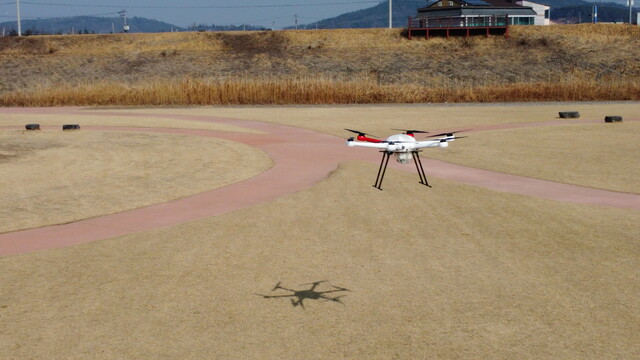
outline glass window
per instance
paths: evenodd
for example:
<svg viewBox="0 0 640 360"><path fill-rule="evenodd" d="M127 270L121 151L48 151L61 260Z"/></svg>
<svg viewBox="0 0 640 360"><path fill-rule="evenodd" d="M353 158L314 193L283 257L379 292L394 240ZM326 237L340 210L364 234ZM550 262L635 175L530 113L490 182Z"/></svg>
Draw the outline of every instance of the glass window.
<svg viewBox="0 0 640 360"><path fill-rule="evenodd" d="M511 17L510 20L510 24L513 25L532 25L535 23L533 17Z"/></svg>

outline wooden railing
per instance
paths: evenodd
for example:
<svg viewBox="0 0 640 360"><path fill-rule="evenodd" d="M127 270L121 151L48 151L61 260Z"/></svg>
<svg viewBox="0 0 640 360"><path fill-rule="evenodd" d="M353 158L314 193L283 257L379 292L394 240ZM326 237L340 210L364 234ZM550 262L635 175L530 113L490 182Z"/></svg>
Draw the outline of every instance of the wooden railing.
<svg viewBox="0 0 640 360"><path fill-rule="evenodd" d="M409 39L412 39L414 34L423 34L428 39L432 35L445 35L448 39L451 34L457 36L463 35L466 37L473 35L483 34L488 37L491 34L500 34L508 38L509 34L508 24L509 20L508 16L479 16L477 17L439 17L431 18L417 17L415 18L409 17L407 33Z"/></svg>
<svg viewBox="0 0 640 360"><path fill-rule="evenodd" d="M445 28L490 27L504 27L508 26L508 16L484 16L480 17L447 17L427 18L417 17L415 18L409 17L408 28L411 29L426 29Z"/></svg>

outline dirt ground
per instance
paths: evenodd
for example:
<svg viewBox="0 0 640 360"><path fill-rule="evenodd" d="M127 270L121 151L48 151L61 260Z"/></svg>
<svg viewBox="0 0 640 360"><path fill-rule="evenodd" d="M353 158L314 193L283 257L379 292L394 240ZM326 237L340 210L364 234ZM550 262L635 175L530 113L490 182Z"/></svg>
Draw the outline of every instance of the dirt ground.
<svg viewBox="0 0 640 360"><path fill-rule="evenodd" d="M502 359L637 359L640 355L640 291L639 212L586 205L576 205L499 192L432 178L432 190L417 185L415 174L389 169L394 184L379 192L370 186L377 164L346 162L319 185L260 205L200 221L69 247L0 259L0 359L94 358L99 359L247 359L335 358L350 359L448 359L471 358ZM185 112L282 122L344 136L344 126L381 133L391 127L438 129L484 124L554 120L544 106L574 109L582 104L542 105L534 116L529 107L464 107L374 107L368 112L359 107L151 109L138 112ZM589 111L639 118L638 104L589 106ZM557 141L527 129L499 131L542 142L541 147ZM530 151L521 151L521 162L535 168L545 166ZM612 148L627 146L624 134L606 139ZM591 138L591 125L577 125L572 133ZM590 151L577 141L574 154ZM628 176L636 170L627 165L618 170ZM487 149L503 144L496 141L486 141ZM637 134L637 126L617 124ZM468 146L459 140L449 147ZM449 112L451 120L436 117ZM305 306L292 306L300 299Z"/></svg>

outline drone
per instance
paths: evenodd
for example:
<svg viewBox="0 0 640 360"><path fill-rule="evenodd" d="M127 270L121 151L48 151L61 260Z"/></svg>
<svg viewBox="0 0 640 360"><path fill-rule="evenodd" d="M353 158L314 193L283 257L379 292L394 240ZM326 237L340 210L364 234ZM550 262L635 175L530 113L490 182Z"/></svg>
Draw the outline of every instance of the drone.
<svg viewBox="0 0 640 360"><path fill-rule="evenodd" d="M322 299L335 302L342 303L340 299L344 295L335 297L325 296L324 294L348 291L351 291L343 287L332 286L334 290L320 291L314 291L319 284L326 282L326 280L300 285L311 285L310 289L300 290L295 290L283 287L279 281L271 291L282 290L291 292L291 294L275 295L271 295L255 294L267 299L272 298L282 298L289 297L293 307L300 306L305 309L303 301L306 299L317 300Z"/></svg>
<svg viewBox="0 0 640 360"><path fill-rule="evenodd" d="M416 140L415 134L426 134L430 132L426 131L405 129L391 129L404 132L403 133L391 135L384 140L377 139L375 135L368 134L361 131L349 129L344 129L357 134L357 138L351 137L345 143L351 147L356 146L376 148L383 154L374 187L380 190L390 157L393 155L400 164L408 164L413 158L420 180L420 184L430 187L425 174L419 154L423 148L430 148L435 147L444 148L448 147L448 143L457 139L464 138L455 136L455 132L443 133L427 136L434 139Z"/></svg>

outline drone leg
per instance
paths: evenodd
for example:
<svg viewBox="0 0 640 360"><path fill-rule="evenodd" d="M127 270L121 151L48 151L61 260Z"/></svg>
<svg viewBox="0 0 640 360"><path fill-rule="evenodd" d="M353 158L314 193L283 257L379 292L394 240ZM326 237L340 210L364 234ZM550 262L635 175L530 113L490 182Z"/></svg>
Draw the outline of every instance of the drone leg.
<svg viewBox="0 0 640 360"><path fill-rule="evenodd" d="M382 191L381 187L382 181L384 177L388 163L391 154L386 151L383 151L383 155L381 163L379 169L375 184L372 186ZM386 157L386 162L385 160Z"/></svg>
<svg viewBox="0 0 640 360"><path fill-rule="evenodd" d="M428 183L419 155L419 151L416 151L412 152L415 164L416 164L417 171L420 178L420 183L429 187L431 187Z"/></svg>

